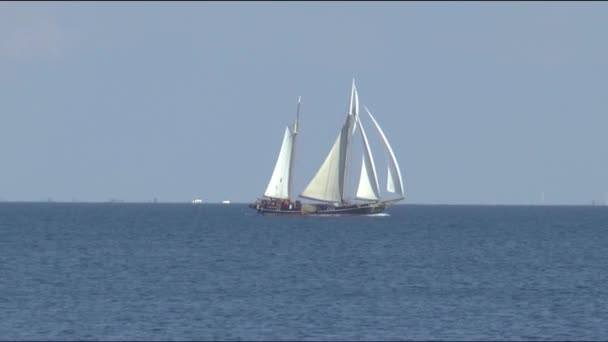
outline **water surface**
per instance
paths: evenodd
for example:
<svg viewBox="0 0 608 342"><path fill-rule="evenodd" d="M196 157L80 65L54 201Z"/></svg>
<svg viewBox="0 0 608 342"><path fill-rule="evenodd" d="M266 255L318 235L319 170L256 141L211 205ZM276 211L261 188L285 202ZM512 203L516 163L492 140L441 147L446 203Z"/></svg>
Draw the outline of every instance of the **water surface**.
<svg viewBox="0 0 608 342"><path fill-rule="evenodd" d="M608 207L428 206L402 205L389 207L387 217L276 217L258 216L244 205L0 203L0 338L6 340L42 339L179 340L386 340L390 339L527 340L607 340L608 334Z"/></svg>

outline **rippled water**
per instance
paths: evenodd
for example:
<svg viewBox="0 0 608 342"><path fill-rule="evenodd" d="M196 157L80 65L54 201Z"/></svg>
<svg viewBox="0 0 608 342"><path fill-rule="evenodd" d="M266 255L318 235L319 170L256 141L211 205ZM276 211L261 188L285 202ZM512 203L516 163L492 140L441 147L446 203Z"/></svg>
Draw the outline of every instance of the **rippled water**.
<svg viewBox="0 0 608 342"><path fill-rule="evenodd" d="M6 340L41 339L236 340L334 340L443 339L608 340L608 207L429 206L390 206L387 217L276 217L258 216L244 205L130 204L30 204L0 203L0 338Z"/></svg>

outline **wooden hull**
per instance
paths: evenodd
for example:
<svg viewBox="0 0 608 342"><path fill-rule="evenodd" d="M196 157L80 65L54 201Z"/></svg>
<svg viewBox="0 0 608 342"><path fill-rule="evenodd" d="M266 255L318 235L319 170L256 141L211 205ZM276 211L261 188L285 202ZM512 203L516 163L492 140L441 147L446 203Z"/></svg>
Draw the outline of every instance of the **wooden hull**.
<svg viewBox="0 0 608 342"><path fill-rule="evenodd" d="M371 204L365 204L344 206L322 205L314 205L316 211L307 212L306 215L321 216L345 216L364 215L368 215L380 213L384 211L386 206L382 203L375 203ZM303 211L309 208L308 206L304 206Z"/></svg>
<svg viewBox="0 0 608 342"><path fill-rule="evenodd" d="M285 209L264 207L260 208L253 204L250 205L251 208L257 210L258 214L265 215L296 216L343 216L368 215L380 213L384 211L386 207L386 203L372 203L368 204L364 204L340 206L317 204L304 204L300 210L293 209L289 210Z"/></svg>

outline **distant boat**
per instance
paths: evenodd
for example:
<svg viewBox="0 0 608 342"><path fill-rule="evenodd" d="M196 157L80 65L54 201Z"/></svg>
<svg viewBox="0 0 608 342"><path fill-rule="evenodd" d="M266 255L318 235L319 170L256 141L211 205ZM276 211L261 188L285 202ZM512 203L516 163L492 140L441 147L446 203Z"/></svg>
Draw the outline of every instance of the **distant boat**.
<svg viewBox="0 0 608 342"><path fill-rule="evenodd" d="M366 134L359 116L359 101L354 79L351 88L350 104L346 119L331 149L315 175L299 197L326 203L322 204L293 202L291 197L293 172L293 163L299 116L300 98L298 102L298 109L295 122L292 130L287 127L274 171L263 198L250 205L261 213L288 215L365 215L383 212L387 205L404 199L403 183L399 166L394 153L385 135L377 121L368 109L364 107L382 139L388 158L387 191L397 196L391 199L381 199L375 165ZM347 178L350 158L351 140L358 126L363 144L363 150L361 170L358 186L354 198L357 202L351 201L347 192Z"/></svg>
<svg viewBox="0 0 608 342"><path fill-rule="evenodd" d="M194 204L202 204L203 202L203 200L201 199L193 199L192 202Z"/></svg>
<svg viewBox="0 0 608 342"><path fill-rule="evenodd" d="M229 204L232 202L229 200L224 200L223 199L222 204Z"/></svg>
<svg viewBox="0 0 608 342"><path fill-rule="evenodd" d="M292 191L293 177L293 167L295 151L295 143L298 132L299 112L300 111L301 97L299 97L298 102L295 121L292 128L286 127L283 140L275 166L274 170L264 193L264 197L256 200L257 201L249 206L255 209L260 213L267 213L301 215L301 205L300 201L293 201Z"/></svg>

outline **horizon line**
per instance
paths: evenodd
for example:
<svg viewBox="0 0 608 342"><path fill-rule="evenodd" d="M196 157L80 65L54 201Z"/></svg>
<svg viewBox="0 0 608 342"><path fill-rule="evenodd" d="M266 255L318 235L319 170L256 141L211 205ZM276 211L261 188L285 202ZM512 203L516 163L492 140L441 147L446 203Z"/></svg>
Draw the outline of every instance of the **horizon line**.
<svg viewBox="0 0 608 342"><path fill-rule="evenodd" d="M122 200L88 201L74 200L70 201L60 200L0 200L0 204L162 204L179 204L199 206L204 205L237 205L250 204L250 202L240 202L230 201L228 204L221 201L211 201L199 203L192 203L192 201L132 201ZM412 203L399 203L391 204L391 206L538 206L536 207L545 206L608 206L608 203L592 201L589 203L523 203L443 203L439 202L435 203L422 202Z"/></svg>

